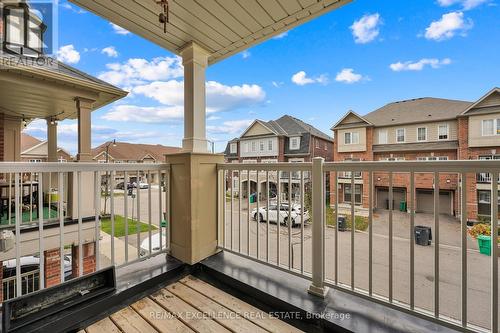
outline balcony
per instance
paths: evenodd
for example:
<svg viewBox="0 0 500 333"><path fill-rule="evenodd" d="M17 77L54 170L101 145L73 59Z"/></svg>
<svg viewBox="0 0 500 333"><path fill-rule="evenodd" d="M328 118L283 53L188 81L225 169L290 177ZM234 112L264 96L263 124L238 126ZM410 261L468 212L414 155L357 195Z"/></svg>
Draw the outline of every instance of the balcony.
<svg viewBox="0 0 500 333"><path fill-rule="evenodd" d="M108 300L98 300L94 310L87 312L77 321L61 316L41 320L36 324L47 328L65 324L67 328L94 330L105 325L116 325L122 330L128 319L162 332L165 321L159 318L171 314L172 325L220 325L236 329L242 320L214 316L218 309L227 314L263 313L266 319L274 313L274 320L245 317L244 327L268 325L308 331L335 329L358 330L382 326L384 330L425 327L453 331L491 331L498 314L498 247L494 242L491 257L479 254L476 245L467 237L467 204L460 202L463 213L457 223L439 214L419 214L409 201L410 214L389 210L384 213L374 210L374 173L387 173L390 182L389 195L393 195L392 181L394 174L408 173L413 194L420 175L431 174L438 179L440 173L458 173L465 184L468 176L486 170L498 174L500 167L489 161L400 162L375 162L325 163L319 158L312 163L247 164L243 165L217 163L201 178L214 184L218 194L205 208L216 214L215 224L207 227L205 234L213 233L219 253L215 249L193 265L179 253L179 237L185 238L186 230L179 213L184 209L178 203L182 196L179 157L169 157L169 164L25 163L1 163L0 170L4 179L12 179L11 217L1 230L14 233L13 248L1 253L3 263L11 260L12 276L3 280L3 296L10 303L51 290L51 286L63 285L111 267L116 267L117 291ZM303 176L293 205L280 201L289 187L278 185L276 201L233 198L227 176L248 169L257 176L279 171L313 175L307 182ZM348 218L356 222L356 228L337 228L338 194L338 174L347 171L367 173L369 189L368 228L362 231L358 224L358 213L353 210ZM126 179L155 172L165 185L146 189L117 190L115 180L118 173ZM413 226L428 221L433 233L432 246L415 246ZM37 179L36 200L28 204L22 193L26 179ZM280 224L271 218L273 204L286 207L281 213ZM189 311L206 315L206 322L189 321L186 317ZM325 182L329 176L334 199L327 204ZM39 259L28 272L24 261L31 256ZM159 317L149 317L142 312L147 304ZM56 216L51 218L43 211L50 203ZM399 319L390 323L382 319L388 312ZM21 211L30 212L31 221L22 219ZM60 257L60 252L70 259L69 267ZM57 197L44 195L57 187ZM467 197L466 187L460 187L460 196ZM269 185L266 181L257 191L266 191ZM110 212L102 210L106 201ZM492 214L498 214L498 208L492 207ZM498 230L498 223L492 223L493 230Z"/></svg>
<svg viewBox="0 0 500 333"><path fill-rule="evenodd" d="M480 183L487 184L491 184L491 173L478 173L476 177L477 182ZM500 182L500 178L499 176L499 180Z"/></svg>

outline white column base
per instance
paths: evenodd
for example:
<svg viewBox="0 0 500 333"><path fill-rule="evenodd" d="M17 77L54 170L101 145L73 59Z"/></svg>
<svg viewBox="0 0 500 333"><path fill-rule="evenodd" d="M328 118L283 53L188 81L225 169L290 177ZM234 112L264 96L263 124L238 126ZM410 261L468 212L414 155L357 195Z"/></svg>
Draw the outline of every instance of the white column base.
<svg viewBox="0 0 500 333"><path fill-rule="evenodd" d="M184 138L182 142L182 146L184 151L198 153L209 153L211 152L208 147L208 140L204 139L192 138Z"/></svg>
<svg viewBox="0 0 500 333"><path fill-rule="evenodd" d="M311 284L307 291L308 293L318 297L325 298L329 290L329 288L325 286L321 287L313 286L315 285Z"/></svg>

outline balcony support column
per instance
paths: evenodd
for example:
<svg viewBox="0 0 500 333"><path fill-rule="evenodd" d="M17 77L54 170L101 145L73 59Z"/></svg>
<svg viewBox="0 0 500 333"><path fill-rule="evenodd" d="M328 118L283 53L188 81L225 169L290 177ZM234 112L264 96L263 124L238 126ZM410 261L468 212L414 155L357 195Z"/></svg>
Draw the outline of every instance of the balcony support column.
<svg viewBox="0 0 500 333"><path fill-rule="evenodd" d="M320 157L313 158L312 175L312 282L308 290L310 294L324 298L328 291L328 287L324 286L325 270L324 264L325 246L325 229L324 212L326 203L324 195L325 191L324 187L325 179L323 168L324 159Z"/></svg>
<svg viewBox="0 0 500 333"><path fill-rule="evenodd" d="M209 53L195 43L190 42L182 49L181 54L183 59L184 73L184 138L182 144L183 150L198 153L204 153L208 152L208 142L206 138L206 95L205 74L208 63L208 59Z"/></svg>
<svg viewBox="0 0 500 333"><path fill-rule="evenodd" d="M217 163L225 163L223 154L195 153L187 152L166 156L166 162L170 164L170 196L170 216L171 234L170 241L171 255L187 264L194 264L217 252L218 190Z"/></svg>
<svg viewBox="0 0 500 333"><path fill-rule="evenodd" d="M95 101L78 97L79 98L75 98L76 105L78 117L78 148L77 161L92 161L91 148L91 119L92 105Z"/></svg>
<svg viewBox="0 0 500 333"><path fill-rule="evenodd" d="M57 122L52 119L46 119L47 125L47 138L48 156L47 161L50 162L56 162L58 161L57 150Z"/></svg>

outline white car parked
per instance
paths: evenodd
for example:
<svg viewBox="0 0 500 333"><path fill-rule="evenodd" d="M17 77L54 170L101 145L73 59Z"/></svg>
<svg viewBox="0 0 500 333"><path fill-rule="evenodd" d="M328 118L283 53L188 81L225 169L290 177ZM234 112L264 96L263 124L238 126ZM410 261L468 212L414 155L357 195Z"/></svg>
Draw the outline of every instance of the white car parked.
<svg viewBox="0 0 500 333"><path fill-rule="evenodd" d="M152 235L151 240L152 249L152 253L159 252L160 250L160 235L161 234L157 233ZM140 249L140 256L143 257L149 254L149 237L147 237L141 242ZM168 247L166 245L167 243L167 239L165 234L163 233L161 238L162 240L162 250L164 250Z"/></svg>
<svg viewBox="0 0 500 333"><path fill-rule="evenodd" d="M251 215L255 221L259 221L261 222L266 221L268 215L269 217L269 222L277 223L279 214L279 223L288 226L289 220L289 205L286 203L282 203L278 215L278 206L275 204L271 204L268 211L266 207L259 207L259 213L256 208L252 210ZM297 204L292 204L291 209L291 222L292 227L294 227L302 224L301 206ZM307 211L304 211L304 222L306 223L309 219L309 215Z"/></svg>

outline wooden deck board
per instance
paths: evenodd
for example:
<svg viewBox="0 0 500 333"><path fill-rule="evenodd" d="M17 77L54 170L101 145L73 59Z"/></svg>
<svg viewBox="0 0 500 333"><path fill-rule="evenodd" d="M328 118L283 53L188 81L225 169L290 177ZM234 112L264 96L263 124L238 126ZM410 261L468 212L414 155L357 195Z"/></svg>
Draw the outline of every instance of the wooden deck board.
<svg viewBox="0 0 500 333"><path fill-rule="evenodd" d="M149 296L151 298L168 311L174 314L187 325L197 332L217 333L220 332L231 332L209 317L204 315L203 313L176 296L165 289L163 289Z"/></svg>
<svg viewBox="0 0 500 333"><path fill-rule="evenodd" d="M195 332L183 323L172 314L164 309L159 305L152 300L147 297L142 299L131 305L132 308L143 318L158 331L163 333L178 332Z"/></svg>
<svg viewBox="0 0 500 333"><path fill-rule="evenodd" d="M300 330L282 321L275 317L270 316L269 314L223 291L216 288L211 285L192 276L189 276L179 281L224 306L234 311L243 315L247 315L247 318L259 326L271 332L301 332Z"/></svg>
<svg viewBox="0 0 500 333"><path fill-rule="evenodd" d="M302 332L294 327L271 316L267 313L232 296L203 281L192 276L188 276L180 281L172 284L144 298L79 332L77 333L102 333L106 332L143 333L197 332L201 333L238 332L258 333L263 332L289 333Z"/></svg>
<svg viewBox="0 0 500 333"><path fill-rule="evenodd" d="M152 326L130 307L127 307L111 315L110 318L117 327L122 331L126 333L157 333L158 331L152 327Z"/></svg>
<svg viewBox="0 0 500 333"><path fill-rule="evenodd" d="M120 329L107 317L100 321L95 323L87 328L86 331L88 333L101 333L105 332L114 333L121 333Z"/></svg>
<svg viewBox="0 0 500 333"><path fill-rule="evenodd" d="M267 331L258 326L229 309L224 307L218 303L181 283L175 283L165 288L175 295L212 318L220 324L230 330L237 332L246 332L250 333L267 332Z"/></svg>

